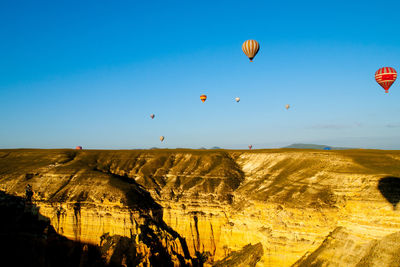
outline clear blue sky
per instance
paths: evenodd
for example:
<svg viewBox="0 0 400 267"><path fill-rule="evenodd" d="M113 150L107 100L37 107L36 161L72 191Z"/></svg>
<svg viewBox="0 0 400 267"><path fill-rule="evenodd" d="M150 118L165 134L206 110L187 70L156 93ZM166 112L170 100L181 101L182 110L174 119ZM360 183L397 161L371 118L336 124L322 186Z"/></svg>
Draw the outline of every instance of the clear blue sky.
<svg viewBox="0 0 400 267"><path fill-rule="evenodd" d="M190 1L13 1L0 1L0 148L32 147L37 148L57 148L72 147L122 149L160 147L203 147L244 148L251 143L257 148L282 146L297 142L371 148L400 149L400 81L395 81L388 95L374 80L374 71L383 66L391 66L400 71L400 1L394 1ZM253 63L249 63L240 46L247 38L259 41L261 48ZM206 93L209 99L203 104L198 97ZM165 135L165 140L161 145L159 135ZM240 104L233 101L238 95L241 99ZM149 116L152 112L157 116L153 121ZM284 106L288 103L292 108L286 111Z"/></svg>

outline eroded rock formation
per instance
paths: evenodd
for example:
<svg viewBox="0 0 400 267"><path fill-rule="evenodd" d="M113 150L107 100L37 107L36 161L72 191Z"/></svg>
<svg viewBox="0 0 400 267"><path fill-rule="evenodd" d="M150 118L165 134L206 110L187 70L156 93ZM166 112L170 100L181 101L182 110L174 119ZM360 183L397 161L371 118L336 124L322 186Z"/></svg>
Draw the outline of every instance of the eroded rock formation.
<svg viewBox="0 0 400 267"><path fill-rule="evenodd" d="M317 261L339 266L353 266L376 261L376 257L370 256L377 250L365 244L378 241L382 248L387 240L383 237L400 231L400 214L396 207L399 200L398 181L400 174L400 151L359 150L331 151L280 149L276 150L234 151L214 150L153 150L141 151L5 150L0 151L0 188L10 194L23 196L26 183L31 184L34 192L33 201L43 215L49 218L57 232L73 240L99 245L107 241L110 236L118 236L119 240L129 238L144 245L135 247L150 259L152 255L168 254L177 266L202 261L209 265L219 263L246 250L248 244L260 244L262 251L260 257L255 257L258 266L289 266L297 264L318 252ZM333 232L337 242L353 242L353 246L362 250L362 257L356 262L347 261L345 256L334 260L328 258L330 245L322 246ZM154 238L160 242L151 245L147 244Z"/></svg>

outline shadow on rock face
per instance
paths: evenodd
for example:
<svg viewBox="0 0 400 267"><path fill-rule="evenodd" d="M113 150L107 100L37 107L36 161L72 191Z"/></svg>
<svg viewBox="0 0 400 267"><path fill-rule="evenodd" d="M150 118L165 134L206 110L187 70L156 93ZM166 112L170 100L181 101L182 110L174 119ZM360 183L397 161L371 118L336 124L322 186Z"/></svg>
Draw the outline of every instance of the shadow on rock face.
<svg viewBox="0 0 400 267"><path fill-rule="evenodd" d="M400 200L400 178L396 177L385 177L381 179L380 179L378 184L378 188L381 193L386 199L389 202L393 205L393 209L396 210L396 207Z"/></svg>
<svg viewBox="0 0 400 267"><path fill-rule="evenodd" d="M70 240L58 234L50 224L50 219L40 214L38 207L30 201L17 196L13 196L0 190L0 212L1 216L0 225L0 252L1 266L28 266L35 267L54 266L65 267L76 266L99 267L112 266L107 264L101 254L100 248L94 245L86 244ZM7 261L10 265L4 265Z"/></svg>

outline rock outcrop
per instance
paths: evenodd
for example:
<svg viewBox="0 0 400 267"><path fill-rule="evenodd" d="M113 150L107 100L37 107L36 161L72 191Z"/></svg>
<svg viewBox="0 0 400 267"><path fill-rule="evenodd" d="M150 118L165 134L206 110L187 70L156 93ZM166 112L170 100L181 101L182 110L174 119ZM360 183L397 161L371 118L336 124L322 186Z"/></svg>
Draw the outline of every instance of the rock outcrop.
<svg viewBox="0 0 400 267"><path fill-rule="evenodd" d="M292 266L295 267L318 266L355 266L359 267L366 266L400 266L400 231L386 236L378 240L371 240L361 237L360 237L342 227L338 227L326 238L319 248L309 255L305 255Z"/></svg>
<svg viewBox="0 0 400 267"><path fill-rule="evenodd" d="M241 251L235 252L230 253L227 257L219 261L214 264L215 267L254 267L261 258L263 254L262 244L260 243L259 243L255 245L247 244Z"/></svg>
<svg viewBox="0 0 400 267"><path fill-rule="evenodd" d="M45 266L58 266L62 267L75 266L87 266L91 267L100 266L98 267L107 266L105 260L101 257L101 253L98 247L90 244L85 244L70 240L56 233L54 229L46 218L41 216L38 212L38 208L31 204L26 202L24 198L12 196L0 191L0 211L1 215L0 226L0 257L2 266L30 266L34 267Z"/></svg>
<svg viewBox="0 0 400 267"><path fill-rule="evenodd" d="M249 261L257 266L289 266L310 260L310 255L314 255L315 262L340 266L354 266L365 263L371 266L379 259L373 253L393 253L382 248L391 242L385 237L400 231L400 214L396 207L400 197L400 151L359 150L327 151L288 149L272 150L237 151L215 150L136 150L132 151L16 150L0 150L0 188L9 194L23 196L26 184L31 184L34 192L33 201L43 215L50 218L51 224L58 233L73 240L95 245L108 244L111 237L122 241L126 250L133 249L128 246L125 237L136 241L135 250L156 262L153 255L168 254L177 266L184 264L197 264L202 261L207 265L220 264L232 257L244 259L249 244L260 244L261 249ZM346 256L330 259L332 245L327 245L327 238L348 244L353 242L360 259L352 261L346 260ZM379 242L375 249L371 246L372 242ZM155 244L148 245L153 239L158 240ZM394 257L386 256L395 262Z"/></svg>

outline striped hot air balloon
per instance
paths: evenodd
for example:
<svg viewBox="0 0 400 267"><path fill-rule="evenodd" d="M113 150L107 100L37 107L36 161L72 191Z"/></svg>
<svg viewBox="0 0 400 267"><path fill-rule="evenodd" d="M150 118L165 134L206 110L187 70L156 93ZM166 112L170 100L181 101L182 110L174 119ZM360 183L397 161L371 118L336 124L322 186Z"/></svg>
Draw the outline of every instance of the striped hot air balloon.
<svg viewBox="0 0 400 267"><path fill-rule="evenodd" d="M394 68L390 67L383 67L379 69L378 69L375 74L375 78L378 84L385 89L385 92L388 93L389 91L389 89L396 79L397 77L397 73Z"/></svg>
<svg viewBox="0 0 400 267"><path fill-rule="evenodd" d="M207 97L206 95L201 95L200 98L203 103L206 101Z"/></svg>
<svg viewBox="0 0 400 267"><path fill-rule="evenodd" d="M251 63L254 57L255 57L259 50L260 46L258 42L254 40L248 40L243 43L242 48L243 52L247 55L250 60Z"/></svg>

